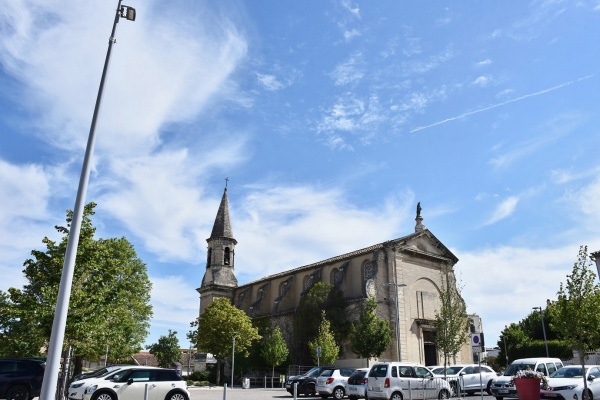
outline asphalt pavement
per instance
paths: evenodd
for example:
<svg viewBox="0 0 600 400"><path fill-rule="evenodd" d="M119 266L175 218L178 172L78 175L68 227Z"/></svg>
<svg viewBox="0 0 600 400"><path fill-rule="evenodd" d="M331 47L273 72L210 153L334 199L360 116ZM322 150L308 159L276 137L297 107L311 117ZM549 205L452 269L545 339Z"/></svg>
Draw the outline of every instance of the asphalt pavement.
<svg viewBox="0 0 600 400"><path fill-rule="evenodd" d="M196 387L189 387L190 396L190 400L254 400L277 399L282 399L293 400L293 396L289 394L286 390L281 388L271 389L258 388L242 389L241 387L227 388L226 398L223 387L202 388ZM477 394L460 398L463 400L496 400L493 396L484 395L483 398L478 392ZM320 396L311 397L299 396L298 399L321 399Z"/></svg>

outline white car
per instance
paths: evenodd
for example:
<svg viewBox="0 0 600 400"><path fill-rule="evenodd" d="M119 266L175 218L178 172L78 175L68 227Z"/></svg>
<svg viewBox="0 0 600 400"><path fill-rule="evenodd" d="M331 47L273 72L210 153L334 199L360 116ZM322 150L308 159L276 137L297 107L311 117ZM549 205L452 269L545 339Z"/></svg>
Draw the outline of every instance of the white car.
<svg viewBox="0 0 600 400"><path fill-rule="evenodd" d="M541 388L541 397L545 399L570 400L576 399L583 400L600 399L600 366L596 365L585 365L587 384L587 394L583 396L584 386L584 376L581 365L569 365L559 369L548 378L547 386Z"/></svg>
<svg viewBox="0 0 600 400"><path fill-rule="evenodd" d="M471 364L461 364L447 367L445 370L441 367L441 371L433 370L435 376L442 377L448 381L452 387L454 394L466 393L467 394L473 394L476 392L486 391L488 395L491 395L491 388L492 382L498 375L493 369L485 365Z"/></svg>
<svg viewBox="0 0 600 400"><path fill-rule="evenodd" d="M348 378L347 387L347 393L350 400L356 400L360 398L366 398L367 392L367 384L369 368L357 368L353 374Z"/></svg>
<svg viewBox="0 0 600 400"><path fill-rule="evenodd" d="M346 394L346 388L348 380L355 370L354 368L337 368L333 367L324 369L317 379L316 389L321 398L326 398L330 396L337 400L340 400L344 398Z"/></svg>
<svg viewBox="0 0 600 400"><path fill-rule="evenodd" d="M97 381L85 389L83 397L84 400L138 400L142 399L153 400L189 400L189 394L186 381L173 369L169 369L149 367L134 367L123 371L123 373L119 373L112 375L111 379L106 379Z"/></svg>
<svg viewBox="0 0 600 400"><path fill-rule="evenodd" d="M98 381L112 379L115 374L123 374L125 370L140 366L132 365L126 365L122 366L108 367L108 372L100 376L79 379L75 381L70 384L68 389L67 394L68 399L73 400L82 400L84 393L88 386L92 385Z"/></svg>
<svg viewBox="0 0 600 400"><path fill-rule="evenodd" d="M401 400L404 399L447 399L451 397L452 389L447 381L441 378L436 378L430 370L423 366L415 363L397 362L381 362L373 365L368 374L368 381L367 398L372 399Z"/></svg>

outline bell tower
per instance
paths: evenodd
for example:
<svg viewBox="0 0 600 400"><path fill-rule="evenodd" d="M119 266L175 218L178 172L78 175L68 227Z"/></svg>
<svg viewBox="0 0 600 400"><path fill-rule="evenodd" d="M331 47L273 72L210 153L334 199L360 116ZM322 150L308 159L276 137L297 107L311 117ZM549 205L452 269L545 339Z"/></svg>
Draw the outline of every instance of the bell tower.
<svg viewBox="0 0 600 400"><path fill-rule="evenodd" d="M220 297L232 298L234 289L238 286L237 280L234 274L235 260L235 246L237 242L233 236L230 219L227 191L227 186L225 188L210 236L207 240L207 252L206 269L202 280L201 287L197 290L200 294L200 315L215 298Z"/></svg>

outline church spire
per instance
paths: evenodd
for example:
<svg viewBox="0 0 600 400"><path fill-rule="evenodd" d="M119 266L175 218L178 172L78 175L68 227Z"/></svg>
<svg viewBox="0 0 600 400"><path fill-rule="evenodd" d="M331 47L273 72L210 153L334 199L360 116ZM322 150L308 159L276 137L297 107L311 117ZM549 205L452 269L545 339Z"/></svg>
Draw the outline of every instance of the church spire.
<svg viewBox="0 0 600 400"><path fill-rule="evenodd" d="M221 238L227 238L235 241L232 230L230 219L228 200L227 193L227 187L225 187L224 191L218 211L216 216L211 234L208 240L212 239Z"/></svg>

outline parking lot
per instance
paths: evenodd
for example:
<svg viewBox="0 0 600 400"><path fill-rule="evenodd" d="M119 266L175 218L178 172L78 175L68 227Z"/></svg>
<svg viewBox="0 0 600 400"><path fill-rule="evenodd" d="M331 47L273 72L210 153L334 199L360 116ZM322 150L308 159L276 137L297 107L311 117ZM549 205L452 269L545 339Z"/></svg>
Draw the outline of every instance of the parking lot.
<svg viewBox="0 0 600 400"><path fill-rule="evenodd" d="M266 389L260 388L244 389L237 387L233 389L227 389L227 400L252 400L275 399L292 399L293 397L284 389ZM203 388L193 388L195 387L189 389L191 396L191 400L225 400L223 387ZM475 400L479 399L488 400L495 400L493 397L486 394L482 397L479 393L474 395L465 397L464 400ZM299 396L298 399L321 399L317 396L311 397Z"/></svg>

